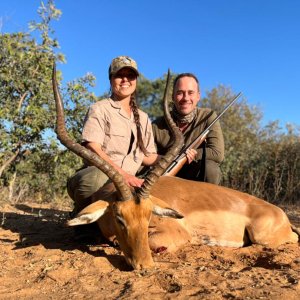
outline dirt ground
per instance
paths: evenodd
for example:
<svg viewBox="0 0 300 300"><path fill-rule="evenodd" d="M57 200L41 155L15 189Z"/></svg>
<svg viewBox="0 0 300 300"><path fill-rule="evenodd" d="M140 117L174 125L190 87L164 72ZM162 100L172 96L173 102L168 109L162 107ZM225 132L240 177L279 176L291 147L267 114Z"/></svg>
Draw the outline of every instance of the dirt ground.
<svg viewBox="0 0 300 300"><path fill-rule="evenodd" d="M0 299L189 299L287 299L300 299L300 251L299 244L280 246L277 250L255 245L240 249L233 249L200 245L188 245L173 254L153 254L157 266L150 270L132 271L128 268L119 250L104 244L92 245L85 245L75 242L72 228L62 226L68 217L68 209L55 209L48 205L20 204L15 206L7 205L0 209ZM290 207L285 209L294 225L300 227L300 208Z"/></svg>

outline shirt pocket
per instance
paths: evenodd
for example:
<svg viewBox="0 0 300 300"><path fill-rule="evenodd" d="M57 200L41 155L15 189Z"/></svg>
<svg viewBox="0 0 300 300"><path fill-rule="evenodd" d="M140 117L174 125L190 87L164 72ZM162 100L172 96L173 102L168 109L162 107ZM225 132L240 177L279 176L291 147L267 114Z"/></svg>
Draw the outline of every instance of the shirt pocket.
<svg viewBox="0 0 300 300"><path fill-rule="evenodd" d="M112 138L116 136L119 137L124 137L128 136L128 132L127 128L125 128L121 126L117 128L114 126L115 127L107 128L106 127L105 134L109 136L111 137L109 138Z"/></svg>
<svg viewBox="0 0 300 300"><path fill-rule="evenodd" d="M126 127L114 127L112 128L107 128L107 130L105 130L105 145L106 153L111 156L112 155L126 155L128 150L130 139L130 133L128 133L128 131Z"/></svg>

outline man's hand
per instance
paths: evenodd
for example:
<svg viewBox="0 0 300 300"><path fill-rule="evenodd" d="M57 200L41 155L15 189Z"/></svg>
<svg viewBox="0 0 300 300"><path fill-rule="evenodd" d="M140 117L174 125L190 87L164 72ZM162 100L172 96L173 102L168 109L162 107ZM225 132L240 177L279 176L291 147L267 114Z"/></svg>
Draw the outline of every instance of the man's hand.
<svg viewBox="0 0 300 300"><path fill-rule="evenodd" d="M145 180L136 177L132 175L125 173L126 174L122 174L127 185L131 187L141 187L144 181Z"/></svg>
<svg viewBox="0 0 300 300"><path fill-rule="evenodd" d="M188 164L192 163L195 159L197 152L195 149L187 149L186 153L187 161Z"/></svg>

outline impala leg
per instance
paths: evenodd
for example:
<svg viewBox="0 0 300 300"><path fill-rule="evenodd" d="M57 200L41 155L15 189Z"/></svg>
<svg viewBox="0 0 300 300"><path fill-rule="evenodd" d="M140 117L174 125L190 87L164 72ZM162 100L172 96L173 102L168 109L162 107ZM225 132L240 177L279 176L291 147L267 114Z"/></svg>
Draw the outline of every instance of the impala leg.
<svg viewBox="0 0 300 300"><path fill-rule="evenodd" d="M255 218L252 219L250 223L247 227L247 231L251 242L256 244L267 245L271 247L276 247L282 244L289 243L298 243L298 235L294 232L293 232L289 221L285 213L278 207L272 205L271 207L264 207L262 213L256 213Z"/></svg>

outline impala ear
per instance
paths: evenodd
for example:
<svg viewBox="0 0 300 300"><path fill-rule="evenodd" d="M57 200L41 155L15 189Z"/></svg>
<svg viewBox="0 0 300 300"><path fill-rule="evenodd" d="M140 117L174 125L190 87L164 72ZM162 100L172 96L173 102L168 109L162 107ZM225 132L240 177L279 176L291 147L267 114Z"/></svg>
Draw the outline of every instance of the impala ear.
<svg viewBox="0 0 300 300"><path fill-rule="evenodd" d="M76 217L68 221L67 221L66 225L69 226L74 226L79 225L88 224L92 223L96 221L102 216L103 216L106 211L109 204L104 201L100 200L93 203L86 207L81 211L80 211Z"/></svg>
<svg viewBox="0 0 300 300"><path fill-rule="evenodd" d="M150 196L150 198L153 203L153 208L152 213L159 216L164 217L169 217L179 219L183 218L184 216L175 210L169 207L169 205L164 201L160 199L153 196Z"/></svg>
<svg viewBox="0 0 300 300"><path fill-rule="evenodd" d="M157 205L154 205L152 210L153 214L157 215L158 216L165 217L169 217L173 218L178 219L184 218L184 216L177 212L177 211L170 208L163 208Z"/></svg>

